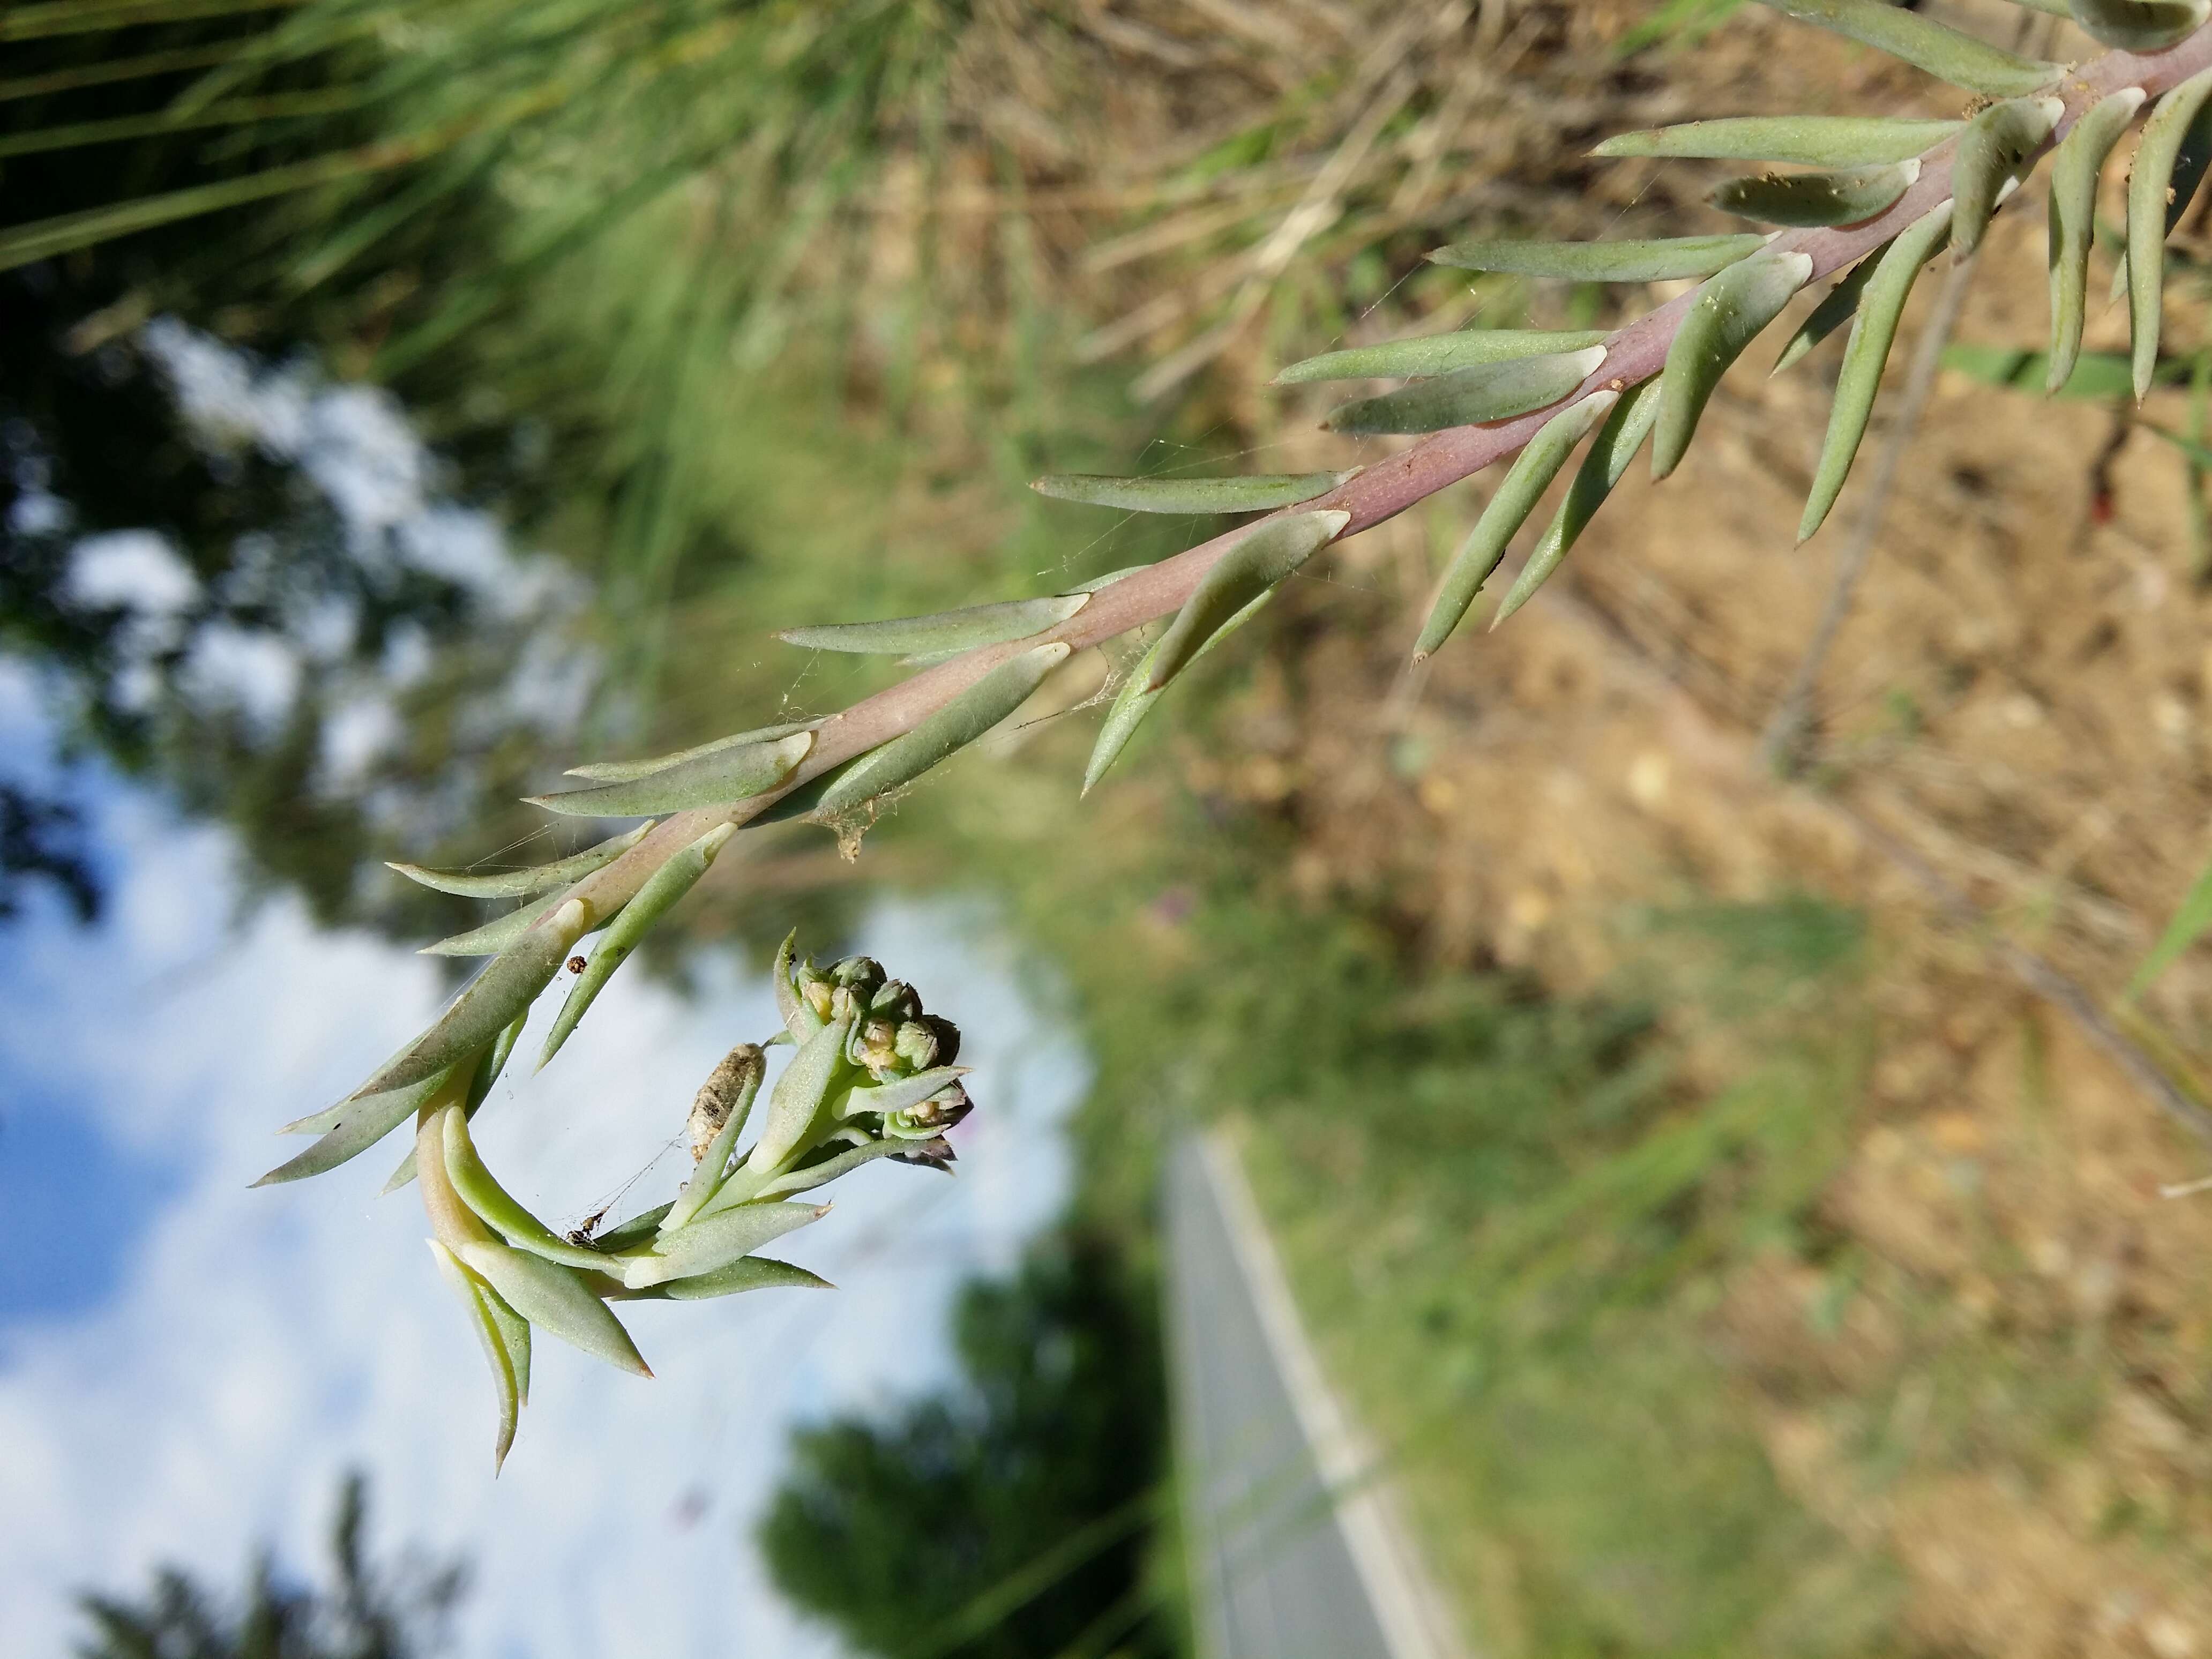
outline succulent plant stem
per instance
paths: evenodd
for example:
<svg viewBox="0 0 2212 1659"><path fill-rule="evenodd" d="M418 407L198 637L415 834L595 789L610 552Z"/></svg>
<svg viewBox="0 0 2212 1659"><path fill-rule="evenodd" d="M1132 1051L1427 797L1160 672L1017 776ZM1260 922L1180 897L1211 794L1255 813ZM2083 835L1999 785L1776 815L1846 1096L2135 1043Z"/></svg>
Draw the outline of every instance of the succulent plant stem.
<svg viewBox="0 0 2212 1659"><path fill-rule="evenodd" d="M631 898L662 862L720 823L746 823L787 793L908 732L1011 657L1052 642L1086 649L1180 609L1207 571L1253 527L1249 524L1103 586L1079 612L1045 634L973 649L918 672L823 722L813 750L780 791L731 805L682 811L661 822L644 840L570 890L603 915ZM1623 391L1659 372L1696 296L1684 295L1611 334L1605 358L1573 394L1545 409L1498 422L1440 431L1368 467L1336 489L1297 506L1301 513L1338 511L1350 515L1339 539L1373 527L1456 482L1516 453L1566 405L1601 390ZM1771 251L1808 255L1813 281L1844 270L1951 198L1955 136L1924 152L1918 179L1882 215L1855 226L1791 230L1773 239ZM2038 156L2057 143L2086 111L2111 93L2137 86L2153 99L2212 66L2212 25L2160 52L2107 52L2069 70L2051 90L2064 107Z"/></svg>

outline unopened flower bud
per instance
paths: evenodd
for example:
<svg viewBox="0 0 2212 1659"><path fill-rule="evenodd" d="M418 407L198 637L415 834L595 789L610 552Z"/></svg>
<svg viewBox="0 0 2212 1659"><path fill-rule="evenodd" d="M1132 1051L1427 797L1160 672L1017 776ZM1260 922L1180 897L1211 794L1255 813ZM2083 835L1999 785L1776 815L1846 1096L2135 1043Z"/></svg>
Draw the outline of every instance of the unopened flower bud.
<svg viewBox="0 0 2212 1659"><path fill-rule="evenodd" d="M876 992L870 1002L871 1012L895 1020L912 1018L921 1012L921 999L911 986L903 981L890 981Z"/></svg>
<svg viewBox="0 0 2212 1659"><path fill-rule="evenodd" d="M848 1048L849 1058L878 1076L896 1065L898 1059L895 1045L896 1029L890 1021L870 1018L856 1028Z"/></svg>
<svg viewBox="0 0 2212 1659"><path fill-rule="evenodd" d="M830 992L826 1018L832 1021L856 1018L860 1010L860 1001L852 988L840 985Z"/></svg>
<svg viewBox="0 0 2212 1659"><path fill-rule="evenodd" d="M949 1020L937 1015L921 1014L917 1017L918 1022L928 1027L937 1036L938 1050L933 1063L938 1066L951 1066L957 1061L961 1045L961 1035L958 1028Z"/></svg>
<svg viewBox="0 0 2212 1659"><path fill-rule="evenodd" d="M849 987L864 997L872 994L884 981L884 971L877 962L864 957L855 956L841 960L829 969L829 977L838 984Z"/></svg>
<svg viewBox="0 0 2212 1659"><path fill-rule="evenodd" d="M798 989L801 999L817 1018L826 1023L832 1018L832 988L825 980L801 978Z"/></svg>
<svg viewBox="0 0 2212 1659"><path fill-rule="evenodd" d="M896 1056L911 1072L927 1071L938 1063L939 1040L930 1026L915 1020L908 1020L898 1026L893 1046Z"/></svg>

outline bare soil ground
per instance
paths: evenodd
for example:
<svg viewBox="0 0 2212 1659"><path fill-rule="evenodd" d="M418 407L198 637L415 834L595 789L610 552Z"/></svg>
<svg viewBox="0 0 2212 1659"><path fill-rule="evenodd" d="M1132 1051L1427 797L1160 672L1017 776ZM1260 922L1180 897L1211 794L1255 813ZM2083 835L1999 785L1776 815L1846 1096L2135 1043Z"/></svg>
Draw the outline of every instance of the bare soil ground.
<svg viewBox="0 0 2212 1659"><path fill-rule="evenodd" d="M1681 471L1657 489L1634 472L1546 598L1486 639L1471 624L1415 688L1401 678L1434 571L1488 483L1363 538L1306 593L1295 654L1249 694L1225 753L1187 757L1191 782L1273 805L1302 827L1299 883L1395 908L1439 959L1526 964L1563 989L1597 984L1619 958L1621 915L1655 896L1814 891L1868 907L1879 921L1878 1058L1825 1218L1880 1265L1837 1331L1815 1328L1826 1276L1782 1257L1743 1275L1710 1316L1710 1334L1784 1486L1815 1514L1895 1558L1909 1581L1908 1627L1929 1651L2014 1656L2212 1652L2212 1198L2160 1195L2204 1171L2209 1155L2059 1007L2024 987L1994 946L2007 940L2044 958L2101 1006L2115 999L2209 852L2212 599L2192 576L2183 477L2174 451L2111 406L1996 392L1947 373L1911 446L1856 607L1820 682L1819 765L1809 785L1780 784L1757 763L1753 740L1798 663L1864 495L1865 465L1822 538L1791 547L1834 376L1835 344L1777 380L1750 359L1729 380ZM1958 99L1869 54L1756 13L1654 70L1705 114L1823 107L1955 113ZM1964 341L2039 347L2045 328L2039 183L2000 217L1956 333ZM2170 971L2145 1000L2186 1088L2212 1030L2212 956L2198 951ZM2014 1352L2020 1373L1947 1425L1929 1424L1946 1351L1962 1343ZM1650 182L1632 173L1553 205L1553 222L1600 233ZM2063 1356L2081 1386L2062 1429L2036 1396L2039 1356ZM1948 920L1894 854L1900 845L1973 903L1978 926ZM2201 301L2177 286L2168 337L2189 350L2204 336ZM1559 53L1595 52L1613 20L1595 5ZM1909 314L1888 397L1940 283L1931 276ZM2154 393L2141 418L2181 429L2184 394ZM2094 317L2090 347L2124 349L2124 315ZM1984 25L2025 15L1992 4L1947 9ZM1312 439L1286 460L1333 461L1334 443ZM1700 209L1663 228L1705 228Z"/></svg>

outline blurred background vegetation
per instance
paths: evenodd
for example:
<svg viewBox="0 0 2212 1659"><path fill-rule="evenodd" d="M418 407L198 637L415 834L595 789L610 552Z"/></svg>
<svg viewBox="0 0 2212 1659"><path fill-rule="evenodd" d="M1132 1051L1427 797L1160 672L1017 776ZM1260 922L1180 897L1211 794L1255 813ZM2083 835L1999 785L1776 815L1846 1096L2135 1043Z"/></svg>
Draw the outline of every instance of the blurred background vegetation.
<svg viewBox="0 0 2212 1659"><path fill-rule="evenodd" d="M920 1635L869 1595L832 1598L809 1567L831 1541L928 1590L931 1654L1157 1654L1179 1641L1173 1528L1159 1514L1152 1172L1178 1126L1231 1117L1328 1359L1402 1470L1424 1543L1484 1650L1506 1655L2195 1652L2209 1643L2207 1224L2154 1194L2189 1156L2063 1018L2002 977L1991 945L2031 947L2114 1004L2203 855L2205 653L2172 449L2094 401L2055 415L1993 391L1906 472L1894 577L1840 675L1815 796L1785 795L1738 763L1808 625L1818 589L1775 560L1819 427L1786 381L1723 397L1699 471L1657 501L1634 485L1553 606L1397 696L1407 621L1473 501L1455 490L1362 542L1203 668L1113 785L1076 810L1087 679L879 827L857 866L807 831L762 831L657 960L840 930L872 886L979 891L1058 973L1098 1065L1066 1234L962 1304L962 1389L805 1435L762 1540L787 1594L865 1651L911 1655ZM1603 130L1784 106L1778 86L1829 88L1837 112L1956 112L1907 72L1729 4L1340 0L40 0L0 15L0 270L10 322L0 341L0 650L35 666L66 739L236 831L249 887L410 941L467 923L379 862L465 863L548 834L514 799L586 752L667 748L848 699L878 672L776 647L771 629L1017 596L1172 551L1207 525L1105 523L1021 488L1039 470L1342 464L1268 374L1328 343L1447 326L1607 321L1641 296L1458 276L1419 255L1468 226L1632 234L1706 228L1697 176L1583 157ZM204 344L263 399L381 387L437 457L419 498L492 515L561 579L439 569L338 500L312 450L196 410L176 364ZM0 763L0 918L42 888L94 915L101 872L61 774ZM408 1652L262 1638L305 1606L261 1578L231 1625L179 1581L93 1610L110 1652L165 1619L210 1652ZM2212 988L2186 960L2130 1009L2177 1087L2199 1097ZM191 574L166 604L82 581L86 538L146 530L165 536ZM1999 237L1967 331L2003 348L2035 337L2039 264ZM1976 899L1978 921L1948 933L1851 826L1870 815ZM306 664L272 714L206 690L204 664L275 644ZM395 717L367 762L334 761L369 694ZM1953 20L2011 28L2016 10L1960 0Z"/></svg>

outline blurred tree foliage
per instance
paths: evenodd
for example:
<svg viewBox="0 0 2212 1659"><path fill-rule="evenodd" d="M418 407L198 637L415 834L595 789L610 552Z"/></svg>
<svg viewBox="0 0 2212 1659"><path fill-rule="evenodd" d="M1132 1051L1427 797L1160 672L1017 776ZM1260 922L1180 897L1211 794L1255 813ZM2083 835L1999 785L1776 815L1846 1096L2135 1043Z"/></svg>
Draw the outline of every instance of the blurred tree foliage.
<svg viewBox="0 0 2212 1659"><path fill-rule="evenodd" d="M848 1416L797 1435L793 1469L760 1528L762 1547L782 1593L865 1652L903 1659L1032 1659L1068 1652L1164 1655L1176 1650L1146 1576L1146 1540L1164 1464L1162 1376L1151 1302L1107 1234L1070 1231L1040 1245L1012 1279L972 1282L959 1302L953 1328L966 1386L915 1401L878 1421Z"/></svg>
<svg viewBox="0 0 2212 1659"><path fill-rule="evenodd" d="M78 1659L425 1659L446 1647L447 1626L467 1585L462 1565L406 1559L380 1567L368 1560L364 1542L367 1516L366 1482L357 1472L343 1481L330 1537L332 1583L318 1589L282 1583L266 1558L253 1565L242 1595L228 1601L177 1569L162 1569L143 1599L88 1594L81 1602L94 1634L76 1646Z"/></svg>

